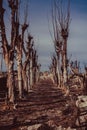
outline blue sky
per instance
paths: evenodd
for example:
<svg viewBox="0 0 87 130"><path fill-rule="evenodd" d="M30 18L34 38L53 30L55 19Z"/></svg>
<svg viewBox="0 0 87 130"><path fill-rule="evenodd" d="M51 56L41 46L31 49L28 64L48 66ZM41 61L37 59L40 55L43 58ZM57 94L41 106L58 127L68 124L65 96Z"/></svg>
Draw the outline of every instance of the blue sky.
<svg viewBox="0 0 87 130"><path fill-rule="evenodd" d="M39 57L39 61L42 65L42 68L41 68L43 71L48 69L49 64L51 63L51 59L50 58L54 50L52 40L49 32L49 28L52 29L52 26L48 24L48 18L51 24L51 2L54 0L20 0L24 3L22 3L21 14L21 18L24 13L23 10L25 2L26 1L30 2L29 3L28 16L29 25L29 30L34 37L36 48L38 51ZM69 57L72 53L72 59L76 59L80 61L83 65L83 63L87 63L87 0L71 0L71 20L69 36L68 43L68 53ZM7 20L7 25L9 22L9 14L6 14ZM7 31L9 31L9 25L7 28ZM6 4L5 2L5 6L7 6ZM3 1L6 2L6 0Z"/></svg>
<svg viewBox="0 0 87 130"><path fill-rule="evenodd" d="M30 19L30 29L32 33L35 37L37 45L38 44L39 44L38 49L39 54L40 54L39 58L41 63L42 63L42 70L43 70L47 69L51 61L50 58L50 56L54 50L52 40L49 33L49 29L48 18L50 22L51 20L51 4L52 0L30 0ZM72 53L72 60L76 59L81 62L81 64L87 63L87 1L85 0L71 0L71 18L70 29L68 43L68 55L69 57ZM50 25L50 29L52 28Z"/></svg>

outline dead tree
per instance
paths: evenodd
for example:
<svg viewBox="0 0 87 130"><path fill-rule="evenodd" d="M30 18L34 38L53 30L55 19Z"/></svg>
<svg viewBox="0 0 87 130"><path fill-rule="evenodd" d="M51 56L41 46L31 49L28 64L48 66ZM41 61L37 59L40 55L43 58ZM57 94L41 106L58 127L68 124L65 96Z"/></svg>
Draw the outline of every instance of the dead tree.
<svg viewBox="0 0 87 130"><path fill-rule="evenodd" d="M36 83L36 81L38 81L38 77L39 75L37 75L38 74L38 70L37 69L39 69L38 67L40 66L38 66L38 55L37 55L37 51L35 49L33 44L32 52L31 52L31 58L30 58L30 83L31 85L30 84L31 88L32 88L33 85ZM34 43L33 43L34 44Z"/></svg>
<svg viewBox="0 0 87 130"><path fill-rule="evenodd" d="M53 38L54 46L56 54L56 65L57 63L56 69L57 73L58 77L57 75L58 81L58 86L61 86L61 70L59 69L61 69L60 65L61 67L60 63L61 65L60 61L61 51L62 44L59 30L59 24L57 20L57 14L56 3L54 0L54 3L52 11L52 19L53 31L53 35L54 33Z"/></svg>
<svg viewBox="0 0 87 130"><path fill-rule="evenodd" d="M29 67L29 79L30 89L32 89L33 85L33 47L34 45L31 41L30 49L30 51L31 49L30 54Z"/></svg>
<svg viewBox="0 0 87 130"><path fill-rule="evenodd" d="M24 22L21 27L20 24L21 26L19 19L19 0L8 0L9 7L11 10L11 41L12 42L8 43L5 30L4 14L5 10L3 7L3 0L1 0L0 3L0 26L2 42L3 53L5 62L7 66L8 76L8 95L9 101L14 102L14 89L15 85L14 80L14 58L16 58L17 68L17 74L18 86L19 98L22 98L23 93L23 89L24 90L28 92L29 88L30 90L30 85L32 89L32 87L34 82L36 82L37 65L37 61L38 57L36 51L33 47L33 37L30 35L28 35L28 40L29 41L25 42L25 31L26 31L28 27L27 20L27 16L28 6L26 3L25 15ZM25 56L25 59L22 58Z"/></svg>
<svg viewBox="0 0 87 130"><path fill-rule="evenodd" d="M64 10L62 1L61 0L60 7L58 6L60 5L57 5L58 11L58 19L60 27L61 35L63 39L63 44L62 59L63 72L64 82L65 83L67 83L68 79L67 64L68 64L67 61L68 61L67 54L67 42L69 34L69 30L70 18L70 0L68 0L68 5L66 10Z"/></svg>
<svg viewBox="0 0 87 130"><path fill-rule="evenodd" d="M19 97L22 98L23 84L22 70L23 68L22 64L23 52L23 48L24 44L23 46L24 42L24 33L26 29L28 26L28 25L24 23L24 25L22 27L22 34L18 36L18 40L16 46L15 45L16 53L17 66L18 76L18 85L19 93ZM26 58L27 60L27 57Z"/></svg>
<svg viewBox="0 0 87 130"><path fill-rule="evenodd" d="M63 6L63 0L56 1L56 0L54 2L52 13L52 22L53 26L54 40L53 39L54 43L55 50L57 57L57 69L58 67L57 71L58 75L59 86L61 86L61 79L64 83L63 84L64 87L65 82L66 84L68 79L67 66L67 42L69 31L70 15L70 4L69 0L68 1L67 12Z"/></svg>
<svg viewBox="0 0 87 130"><path fill-rule="evenodd" d="M20 30L20 28L19 24L20 26L19 15L19 11L17 8L16 15L16 20L17 30L16 28L17 35L15 47L16 53L17 68L18 76L18 84L19 98L22 98L23 90L23 84L22 69L23 68L22 63L23 53L24 39L25 32L28 27L28 24L26 22L27 17L25 13L25 17L24 22L21 28L21 34L19 30ZM17 4L18 4L18 0L17 0Z"/></svg>
<svg viewBox="0 0 87 130"><path fill-rule="evenodd" d="M17 43L15 47L16 51L16 55L17 67L17 71L18 77L17 75L18 81L18 88L19 94L19 98L22 98L22 90L23 86L22 81L23 83L22 78L22 40L20 35L17 42Z"/></svg>
<svg viewBox="0 0 87 130"><path fill-rule="evenodd" d="M13 72L14 64L14 55L15 53L17 63L18 83L19 98L22 98L23 85L22 70L22 66L23 50L24 38L25 32L28 26L28 24L26 24L26 18L25 18L24 23L21 28L22 31L20 33L20 29L19 12L19 0L8 0L9 7L11 10L11 41L9 44L6 37L5 27L4 18L4 11L5 11L2 6L2 4L3 0L1 0L0 7L0 17L1 15L0 20L0 27L2 35L2 45L3 51L5 62L7 66L8 72L8 89L9 87L8 93L8 97L14 96L13 92L14 86L14 76ZM24 16L26 17L28 16ZM12 98L11 100L13 100Z"/></svg>
<svg viewBox="0 0 87 130"><path fill-rule="evenodd" d="M0 26L2 38L2 44L4 59L7 67L8 77L7 83L8 91L8 97L10 102L14 102L14 86L15 88L14 83L14 68L13 70L14 66L14 52L15 48L16 36L16 22L15 24L16 18L16 14L15 16L18 7L17 2L16 0L8 0L9 7L11 10L11 39L10 44L8 41L6 36L5 25L4 17L5 9L3 7L3 0L1 0L0 3Z"/></svg>
<svg viewBox="0 0 87 130"><path fill-rule="evenodd" d="M26 92L28 92L30 89L30 84L28 83L30 83L29 79L30 81L29 76L30 74L29 71L30 66L29 68L30 64L30 58L32 57L30 57L32 49L32 45L33 47L32 42L33 37L29 34L28 35L28 41L26 43L26 49L24 45L23 47L23 49L25 56L25 60L23 64L22 72L23 82L23 87Z"/></svg>
<svg viewBox="0 0 87 130"><path fill-rule="evenodd" d="M33 83L35 84L36 83L36 79L37 69L37 61L38 59L37 52L34 48L33 53L33 60L32 58L33 62Z"/></svg>
<svg viewBox="0 0 87 130"><path fill-rule="evenodd" d="M39 81L40 77L40 69L41 65L40 62L39 64L37 60L37 65L36 78L36 83Z"/></svg>
<svg viewBox="0 0 87 130"><path fill-rule="evenodd" d="M3 60L3 55L1 51L0 54L1 57L0 62L0 71L2 74L2 70Z"/></svg>
<svg viewBox="0 0 87 130"><path fill-rule="evenodd" d="M33 67L33 60L34 50L33 46L34 48L34 43L33 38L29 33L28 35L28 41L25 43L27 43L26 47L27 46L26 48L23 44L23 49L25 56L25 60L23 64L22 74L23 78L23 81L24 89L27 90L28 87L28 90L32 89L34 79L33 81L33 70L34 72ZM27 83L24 83L26 79L27 80L28 77L28 84L27 88L26 85L25 84ZM28 76L27 74L28 72Z"/></svg>
<svg viewBox="0 0 87 130"><path fill-rule="evenodd" d="M51 67L51 73L53 74L54 80L58 85L58 80L57 67L57 62L56 55L54 53L51 59L52 60Z"/></svg>

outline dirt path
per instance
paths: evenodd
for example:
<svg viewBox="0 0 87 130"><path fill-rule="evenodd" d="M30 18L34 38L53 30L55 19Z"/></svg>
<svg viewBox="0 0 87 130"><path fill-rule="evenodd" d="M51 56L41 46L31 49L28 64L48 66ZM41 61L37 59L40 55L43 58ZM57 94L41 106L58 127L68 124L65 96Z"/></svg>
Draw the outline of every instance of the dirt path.
<svg viewBox="0 0 87 130"><path fill-rule="evenodd" d="M16 110L12 110L2 111L0 113L0 126L13 127L17 127L21 125L22 126L27 125L42 124L47 122L58 126L61 125L65 127L69 126L73 126L75 122L75 117L77 113L77 110L71 101L70 97L65 97L61 90L56 87L50 80L44 80L42 81L41 81L37 84L35 86L32 91L29 92L29 95L27 95L28 99L23 99L19 101L18 99L17 103L17 107Z"/></svg>

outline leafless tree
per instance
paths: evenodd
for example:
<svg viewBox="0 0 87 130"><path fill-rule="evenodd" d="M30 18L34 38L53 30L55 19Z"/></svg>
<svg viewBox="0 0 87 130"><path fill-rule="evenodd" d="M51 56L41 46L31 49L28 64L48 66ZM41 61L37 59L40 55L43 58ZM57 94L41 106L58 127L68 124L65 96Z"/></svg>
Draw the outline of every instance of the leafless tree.
<svg viewBox="0 0 87 130"><path fill-rule="evenodd" d="M31 79L30 77L30 83L31 85L30 86L32 87L34 83L35 85L36 81L38 81L38 75L39 77L38 72L39 67L38 64L38 57L36 49L35 49L33 45L31 56L30 63L30 75Z"/></svg>
<svg viewBox="0 0 87 130"><path fill-rule="evenodd" d="M22 98L23 90L23 84L22 69L23 68L22 65L23 51L24 41L24 36L25 32L28 27L28 24L26 23L27 21L27 11L28 11L26 7L24 22L21 27L21 32L20 34L20 30L19 32L20 28L18 27L20 27L19 14L19 9L18 11L19 7L16 12L16 22L17 28L16 29L17 35L16 40L17 38L16 42L17 41L15 45L16 55L17 66L18 78L18 86L19 94L19 98ZM19 5L18 0L17 0L17 4Z"/></svg>
<svg viewBox="0 0 87 130"><path fill-rule="evenodd" d="M56 7L60 8L61 7L60 11L58 8L59 12L58 10L59 19L58 17L59 21L59 22L61 30L61 35L63 39L63 50L62 54L63 64L63 71L64 83L68 82L67 81L68 76L67 71L67 60L68 62L67 53L67 40L69 35L69 31L70 17L70 0L68 0L68 4L66 12L63 7L62 0L61 2L61 6L60 7L58 6Z"/></svg>
<svg viewBox="0 0 87 130"><path fill-rule="evenodd" d="M4 59L7 67L8 75L8 81L7 79L8 83L7 81L8 91L8 97L10 102L14 102L14 86L15 88L14 83L14 70L13 72L14 68L14 56L15 46L17 33L16 30L17 26L16 21L16 12L18 7L17 0L8 0L8 3L11 10L11 38L10 42L7 40L5 26L4 17L5 9L3 7L3 0L1 0L0 3L0 26L2 37L2 44Z"/></svg>
<svg viewBox="0 0 87 130"><path fill-rule="evenodd" d="M68 0L68 6L67 4L65 9L64 5L63 0L54 0L52 12L52 18L53 30L54 38L53 38L55 50L57 57L57 69L58 67L57 71L58 75L59 86L61 86L61 81L63 78L64 83L63 84L67 83L68 76L67 69L67 60L68 62L67 55L67 41L69 33L70 16L70 0ZM61 76L62 74L62 79L61 80Z"/></svg>
<svg viewBox="0 0 87 130"><path fill-rule="evenodd" d="M58 80L57 67L57 62L56 55L54 53L51 58L52 62L50 68L51 66L50 70L51 68L51 73L53 74L54 80L58 85Z"/></svg>
<svg viewBox="0 0 87 130"><path fill-rule="evenodd" d="M30 76L29 70L30 72L29 68L30 70L30 62L32 50L33 45L32 42L33 37L29 34L28 35L28 41L26 43L26 47L23 46L23 50L25 55L25 60L23 64L22 72L23 80L23 86L24 90L28 92L30 88L30 83L29 85L30 81L28 80L30 80L29 76L30 78L29 74Z"/></svg>
<svg viewBox="0 0 87 130"><path fill-rule="evenodd" d="M53 27L53 31L54 37L53 35L54 39L53 37L54 41L53 39L54 45L54 46L56 54L56 65L57 63L56 69L58 76L57 75L58 79L58 84L60 87L61 82L61 79L60 72L61 74L60 69L60 59L61 45L62 45L61 40L59 29L59 23L57 21L57 14L56 3L54 0L54 4L52 10L52 21Z"/></svg>
<svg viewBox="0 0 87 130"><path fill-rule="evenodd" d="M10 102L14 102L14 90L15 86L14 79L14 60L16 57L17 69L17 74L18 84L19 98L22 98L23 93L23 89L24 90L28 91L29 87L33 85L34 81L34 74L35 76L35 82L36 80L36 70L38 63L37 64L38 55L37 57L37 52L33 47L33 40L32 42L33 37L30 35L28 35L28 40L29 41L25 42L25 31L26 31L28 27L27 20L27 14L28 8L26 4L26 7L25 12L24 23L22 24L20 23L19 12L19 8L20 0L8 0L8 4L11 11L11 39L9 43L6 36L6 30L4 16L5 9L3 7L3 0L1 0L0 3L0 26L2 42L2 47L4 59L7 67L8 79L7 85L8 87L8 97ZM27 71L28 67L29 69L29 74ZM23 56L25 56L25 58L23 61Z"/></svg>

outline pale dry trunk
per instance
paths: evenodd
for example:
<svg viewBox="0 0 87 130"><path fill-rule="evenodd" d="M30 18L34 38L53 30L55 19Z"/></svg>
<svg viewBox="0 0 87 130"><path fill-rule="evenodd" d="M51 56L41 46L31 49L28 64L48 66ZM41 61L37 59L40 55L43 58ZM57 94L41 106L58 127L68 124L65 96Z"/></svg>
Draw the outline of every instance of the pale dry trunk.
<svg viewBox="0 0 87 130"><path fill-rule="evenodd" d="M0 72L2 72L2 70L3 58L2 54L1 53L0 65Z"/></svg>
<svg viewBox="0 0 87 130"><path fill-rule="evenodd" d="M37 72L36 71L36 67L34 67L33 70L33 83L36 83Z"/></svg>
<svg viewBox="0 0 87 130"><path fill-rule="evenodd" d="M30 67L29 65L28 68L27 72L28 84L28 93L30 90ZM30 63L28 64L30 65Z"/></svg>
<svg viewBox="0 0 87 130"><path fill-rule="evenodd" d="M7 82L8 92L8 96L9 102L15 103L14 102L14 78L13 65L14 65L13 61L10 61L7 66L8 68L8 77Z"/></svg>
<svg viewBox="0 0 87 130"><path fill-rule="evenodd" d="M32 63L32 59L30 59L30 89L32 89L33 83L33 68Z"/></svg>
<svg viewBox="0 0 87 130"><path fill-rule="evenodd" d="M14 102L14 85L15 87L14 80L14 71L13 73L14 69L14 60L9 60L10 53L5 53L4 56L5 63L7 67L7 75L8 73L7 81L8 95L7 93L9 102L15 103Z"/></svg>
<svg viewBox="0 0 87 130"><path fill-rule="evenodd" d="M26 72L26 70L22 70L23 82L23 89L28 92L28 78Z"/></svg>
<svg viewBox="0 0 87 130"><path fill-rule="evenodd" d="M54 78L54 83L57 83L58 84L57 80L58 80L57 68L56 67L58 66L56 65L57 66L52 68L53 80Z"/></svg>
<svg viewBox="0 0 87 130"><path fill-rule="evenodd" d="M58 87L62 86L61 85L61 81L60 72L60 68L58 56L57 57L57 68L56 69L58 77Z"/></svg>
<svg viewBox="0 0 87 130"><path fill-rule="evenodd" d="M39 80L39 70L40 69L36 68L36 84Z"/></svg>
<svg viewBox="0 0 87 130"><path fill-rule="evenodd" d="M68 78L67 69L67 39L64 39L64 49L63 62L63 72L64 84L67 83Z"/></svg>
<svg viewBox="0 0 87 130"><path fill-rule="evenodd" d="M52 73L54 78L54 79L55 84L57 80L56 73L56 68L54 66L53 69Z"/></svg>
<svg viewBox="0 0 87 130"><path fill-rule="evenodd" d="M18 86L19 94L19 98L22 98L22 86L23 88L22 79L22 62L21 58L22 60L21 54L17 54L17 65L18 77Z"/></svg>
<svg viewBox="0 0 87 130"><path fill-rule="evenodd" d="M68 82L67 81L67 74L66 61L66 56L65 54L63 58L64 62L64 71L63 71L64 83Z"/></svg>
<svg viewBox="0 0 87 130"><path fill-rule="evenodd" d="M27 84L26 82L27 86L26 89L27 87L27 92L29 92L31 88L30 87L30 62L29 62L27 67L26 70ZM23 82L24 82L24 81L23 80ZM26 85L25 84L25 86L26 86Z"/></svg>

